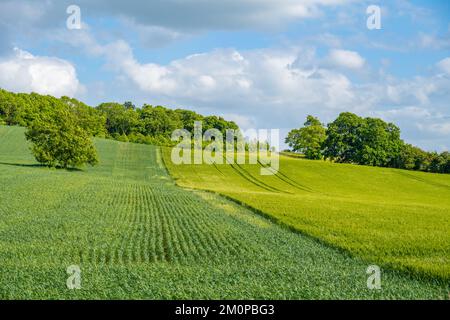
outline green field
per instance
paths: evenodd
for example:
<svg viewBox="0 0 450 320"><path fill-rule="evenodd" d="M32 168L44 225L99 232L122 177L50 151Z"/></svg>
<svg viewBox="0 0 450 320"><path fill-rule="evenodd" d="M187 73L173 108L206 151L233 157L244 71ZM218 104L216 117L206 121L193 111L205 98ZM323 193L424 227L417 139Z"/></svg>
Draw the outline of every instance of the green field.
<svg viewBox="0 0 450 320"><path fill-rule="evenodd" d="M95 140L101 162L98 167L79 170L57 170L39 166L30 153L21 128L0 127L0 299L75 299L174 299L244 299L317 299L448 298L448 287L445 282L413 277L398 271L382 271L382 290L368 290L366 284L368 262L376 262L378 258L368 247L372 242L360 246L362 258L364 252L372 254L373 260L364 260L346 254L308 236L295 233L245 208L214 194L183 189L175 185L164 167L159 148L107 140ZM411 256L423 263L424 269L441 259L441 264L429 269L438 275L447 275L443 265L448 262L448 234L441 233L448 229L449 180L445 177L388 171L382 169L342 167L293 159L283 159L282 172L291 173L298 165L322 169L301 171L281 182L275 183L277 178L267 178L272 185L257 184L244 172L245 179L238 180L236 173L227 173L231 168L200 167L170 168L181 184L213 190L215 184L224 193L237 198L241 197L256 208L258 201L264 200L267 212L305 228L308 233L328 241L335 239L336 244L354 237L348 246L355 249L361 236L356 226L367 232L365 218L370 215L375 229L365 236L369 240L378 234L381 238L379 247L392 259L394 250L398 250L398 258ZM80 265L82 273L82 290L69 290L66 286L68 265ZM381 219L391 212L394 201L399 214L412 216L405 222L396 215L388 221ZM352 199L352 193L363 187L374 192L364 198ZM386 178L398 183L395 190L378 190ZM374 172L372 186L359 180L363 171ZM404 237L397 236L397 242L389 245L394 233L391 229L403 234L405 229L412 231ZM424 190L420 199L412 198L414 190ZM332 173L343 181L328 181L327 175ZM292 194L267 189L285 189L289 184ZM289 203L282 200L294 201L296 194L302 195L303 200ZM334 225L334 231L324 238L323 233ZM371 209L355 215L356 208L367 208ZM323 218L314 220L314 212L320 212ZM334 189L346 181L346 189ZM322 177L322 181L312 182L317 175ZM409 240L417 241L405 247ZM289 204L296 211L288 211ZM417 230L426 234L413 234ZM238 186L234 193L229 190ZM335 220L326 222L327 217Z"/></svg>
<svg viewBox="0 0 450 320"><path fill-rule="evenodd" d="M260 176L261 165L173 165L170 160L170 150L166 149L164 154L169 170L180 186L196 189L210 190L227 196L273 218L277 222L321 240L325 243L361 258L365 261L375 263L391 269L401 270L418 276L450 281L450 176L384 168L369 167L299 159L284 156L280 156L280 171L274 176Z"/></svg>

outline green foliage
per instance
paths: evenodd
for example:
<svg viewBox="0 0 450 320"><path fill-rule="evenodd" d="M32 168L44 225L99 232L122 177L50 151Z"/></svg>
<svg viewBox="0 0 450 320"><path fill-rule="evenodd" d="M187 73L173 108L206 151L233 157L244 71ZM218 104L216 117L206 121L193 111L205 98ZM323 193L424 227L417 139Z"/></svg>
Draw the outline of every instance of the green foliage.
<svg viewBox="0 0 450 320"><path fill-rule="evenodd" d="M450 153L448 152L444 152L440 154L439 154L435 152L433 153L429 153L429 158L430 163L428 167L428 171L432 172L445 173L450 173Z"/></svg>
<svg viewBox="0 0 450 320"><path fill-rule="evenodd" d="M139 112L139 116L142 127L141 134L148 135L154 137L159 136L166 137L170 137L173 131L177 129L183 128L183 124L178 115L175 111L159 106L154 107L150 105L144 105L142 109Z"/></svg>
<svg viewBox="0 0 450 320"><path fill-rule="evenodd" d="M425 152L419 148L404 143L400 136L400 129L395 125L376 118L363 118L349 112L345 112L340 114L336 120L329 124L325 130L319 120L312 116L308 116L303 128L291 130L286 137L285 141L294 152L302 152L307 159L322 159L322 155L326 158L338 163L349 163L373 166L398 168L439 173L449 173L448 164L448 151L441 154Z"/></svg>
<svg viewBox="0 0 450 320"><path fill-rule="evenodd" d="M361 148L359 151L356 162L363 165L380 166L386 167L390 166L394 163L394 159L398 158L403 142L400 138L400 129L392 123L387 123L380 119L372 118L366 118L360 132L360 144Z"/></svg>
<svg viewBox="0 0 450 320"><path fill-rule="evenodd" d="M72 110L56 105L51 115L44 114L34 120L30 125L26 133L26 137L32 144L32 151L37 161L51 167L61 167L65 168L72 167L77 167L86 163L93 166L98 163L97 155L89 135L80 125L77 117Z"/></svg>
<svg viewBox="0 0 450 320"><path fill-rule="evenodd" d="M17 94L5 91L0 89L0 117L4 119L4 122L8 125L12 125L27 126L37 117L41 114L46 113L51 113L54 105L58 103L58 99L50 96L44 96L33 93L29 94Z"/></svg>
<svg viewBox="0 0 450 320"><path fill-rule="evenodd" d="M182 127L192 133L194 130L194 122L203 120L203 116L198 114L195 112L190 110L176 109L175 111L181 121L183 125Z"/></svg>
<svg viewBox="0 0 450 320"><path fill-rule="evenodd" d="M442 161L441 172L444 173L450 173L450 152L444 152L439 156L442 157Z"/></svg>
<svg viewBox="0 0 450 320"><path fill-rule="evenodd" d="M174 144L170 139L173 131L177 129L185 129L193 133L194 125L194 121L202 121L203 131L213 128L220 130L225 135L226 129L238 129L237 125L220 117L212 116L205 117L192 111L179 109L173 110L160 106L154 106L146 104L141 108L137 109L128 102L123 105L116 103L104 103L95 108L106 116L106 126L109 136L120 141L130 141L140 143L170 146Z"/></svg>
<svg viewBox="0 0 450 320"><path fill-rule="evenodd" d="M305 123L303 128L293 130L289 132L285 142L291 147L294 152L300 152L304 154L306 158L311 159L322 159L322 145L326 137L326 130L318 119L314 117L309 115Z"/></svg>
<svg viewBox="0 0 450 320"><path fill-rule="evenodd" d="M125 109L130 110L135 110L136 108L136 107L132 102L128 101L124 103L124 105Z"/></svg>
<svg viewBox="0 0 450 320"><path fill-rule="evenodd" d="M203 118L203 131L214 128L217 129L225 136L226 132L227 129L236 130L240 129L239 128L235 123L231 121L227 121L221 117L215 116L208 116Z"/></svg>
<svg viewBox="0 0 450 320"><path fill-rule="evenodd" d="M175 143L170 140L173 130L184 128L193 133L194 121L203 121L203 131L213 128L219 129L225 136L226 129L239 129L235 123L216 116L209 116L205 117L192 111L180 109L173 110L160 106L153 106L145 104L142 108L137 108L132 102L128 101L123 104L113 102L103 103L95 108L90 107L82 102L72 98L66 97L57 98L49 96L44 96L37 94L16 94L0 89L0 124L24 126L28 126L37 118L46 114L51 116L54 105L62 103L72 110L78 119L79 126L86 131L88 135L98 137L106 137L116 139L123 142L131 141L132 142L170 146Z"/></svg>
<svg viewBox="0 0 450 320"><path fill-rule="evenodd" d="M327 137L324 143L324 156L334 161L344 163L358 163L361 151L363 148L362 140L363 141L362 133L364 125L364 119L354 114L347 112L340 114L338 118L333 122L329 124L326 133Z"/></svg>
<svg viewBox="0 0 450 320"><path fill-rule="evenodd" d="M209 193L189 191L175 186L162 164L158 147L98 139L94 141L102 161L97 167L87 167L83 173L68 171L52 171L44 167L37 167L25 141L22 128L0 127L0 256L1 266L0 279L0 299L350 299L446 299L448 289L438 281L425 281L382 269L382 290L368 290L366 286L368 263L351 258L308 237L294 233L224 198ZM66 268L71 265L80 265L82 273L81 290L68 290ZM209 166L219 174L210 176L220 184L225 179L213 166ZM267 197L276 198L276 194L266 193ZM426 242L431 241L425 233Z"/></svg>
<svg viewBox="0 0 450 320"><path fill-rule="evenodd" d="M144 134L137 132L139 133L133 133L127 136L129 142L152 145L163 146L172 146L176 144L176 142L172 141L168 138L160 135L155 136L143 135Z"/></svg>
<svg viewBox="0 0 450 320"><path fill-rule="evenodd" d="M106 119L106 128L109 133L114 136L116 134L123 135L127 135L135 131L135 129L138 124L138 116L134 109L127 108L123 105L118 103L102 103L96 108L105 115Z"/></svg>
<svg viewBox="0 0 450 320"><path fill-rule="evenodd" d="M104 115L83 103L75 99L67 97L63 97L59 99L51 96L45 96L33 93L29 94L17 94L5 91L0 89L0 118L3 118L5 123L9 125L29 126L34 120L42 116L51 118L54 111L55 106L59 106L63 104L73 112L78 119L79 124L89 135L103 137L105 136L106 132Z"/></svg>
<svg viewBox="0 0 450 320"><path fill-rule="evenodd" d="M95 109L75 99L63 96L60 100L64 103L69 107L76 116L78 120L78 123L89 135L99 137L104 137L107 135L106 124L106 116L102 113Z"/></svg>

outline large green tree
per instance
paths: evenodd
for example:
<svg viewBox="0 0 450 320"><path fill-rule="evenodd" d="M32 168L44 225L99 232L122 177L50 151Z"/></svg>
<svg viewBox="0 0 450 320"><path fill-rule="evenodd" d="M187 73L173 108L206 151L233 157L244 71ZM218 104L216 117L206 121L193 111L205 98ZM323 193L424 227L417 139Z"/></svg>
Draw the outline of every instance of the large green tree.
<svg viewBox="0 0 450 320"><path fill-rule="evenodd" d="M294 129L289 132L285 140L285 144L286 142L294 152L300 152L304 154L306 158L311 159L322 159L322 145L326 137L326 130L323 126L319 119L312 116L308 115L303 127L298 129Z"/></svg>
<svg viewBox="0 0 450 320"><path fill-rule="evenodd" d="M399 160L399 155L404 144L400 137L400 129L392 123L387 123L380 119L376 118L363 118L348 112L340 114L336 120L328 125L326 133L327 137L324 143L324 156L338 162L353 163L366 165L379 166L394 166Z"/></svg>
<svg viewBox="0 0 450 320"><path fill-rule="evenodd" d="M96 165L98 162L97 154L92 142L91 138L86 130L82 128L74 112L66 106L61 104L55 104L52 114L43 114L35 119L31 124L26 132L26 137L32 144L32 151L37 161L51 167L60 167L64 168L73 167L78 167L85 164Z"/></svg>
<svg viewBox="0 0 450 320"><path fill-rule="evenodd" d="M360 145L355 162L365 165L378 166L393 166L401 150L404 143L400 138L400 129L392 123L387 123L380 119L376 118L366 118L359 132L360 136Z"/></svg>
<svg viewBox="0 0 450 320"><path fill-rule="evenodd" d="M361 132L364 125L364 119L350 112L346 112L340 114L336 120L328 125L326 133L327 136L324 142L324 156L338 162L342 162L357 163L358 153L362 146Z"/></svg>

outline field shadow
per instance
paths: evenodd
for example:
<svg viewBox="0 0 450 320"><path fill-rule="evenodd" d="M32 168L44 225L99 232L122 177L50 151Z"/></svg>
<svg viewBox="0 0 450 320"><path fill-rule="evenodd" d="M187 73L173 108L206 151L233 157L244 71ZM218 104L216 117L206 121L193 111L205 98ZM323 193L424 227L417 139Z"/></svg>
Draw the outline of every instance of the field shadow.
<svg viewBox="0 0 450 320"><path fill-rule="evenodd" d="M401 175L417 181L427 184L432 186L437 187L443 188L450 189L450 186L439 182L431 181L425 179L403 171L398 171L397 173Z"/></svg>
<svg viewBox="0 0 450 320"><path fill-rule="evenodd" d="M0 162L0 165L4 165L20 167L35 168L46 168L44 167L51 168L43 164L26 164L14 163ZM76 168L69 168L57 167L54 169L58 170L75 171L73 172L83 171L82 169Z"/></svg>

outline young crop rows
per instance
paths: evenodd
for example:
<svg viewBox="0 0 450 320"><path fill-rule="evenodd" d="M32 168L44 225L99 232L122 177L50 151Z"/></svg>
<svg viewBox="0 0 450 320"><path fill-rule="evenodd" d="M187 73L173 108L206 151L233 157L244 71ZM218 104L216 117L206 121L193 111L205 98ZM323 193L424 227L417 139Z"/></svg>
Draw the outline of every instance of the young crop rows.
<svg viewBox="0 0 450 320"><path fill-rule="evenodd" d="M383 290L368 290L367 285L367 263L324 245L312 238L295 233L233 202L211 193L189 190L178 187L167 173L160 149L156 147L105 140L95 140L101 162L98 167L80 170L54 170L37 165L29 152L20 128L0 127L0 299L22 298L87 299L201 299L250 299L373 298L445 298L447 293L442 284L414 279L393 271L383 272ZM282 186L266 180L262 185L259 177L253 172L246 174L245 186L270 194L287 195L303 187L285 176L274 177ZM211 183L227 186L228 169L220 167L221 173L211 165L217 176L192 170L199 180L211 176ZM77 265L81 271L81 289L70 290L67 286L67 267ZM237 177L242 168L233 168ZM278 190L268 191L266 184Z"/></svg>

